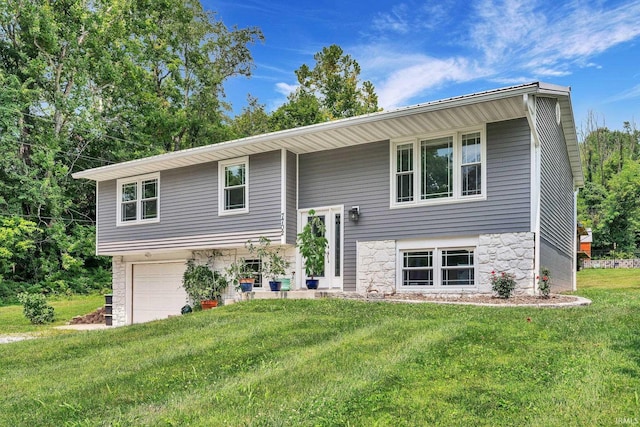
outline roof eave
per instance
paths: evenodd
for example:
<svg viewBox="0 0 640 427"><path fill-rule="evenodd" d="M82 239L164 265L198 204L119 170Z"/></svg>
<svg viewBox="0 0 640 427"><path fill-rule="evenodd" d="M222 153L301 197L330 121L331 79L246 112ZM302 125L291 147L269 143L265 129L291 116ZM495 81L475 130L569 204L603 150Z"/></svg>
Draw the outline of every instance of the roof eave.
<svg viewBox="0 0 640 427"><path fill-rule="evenodd" d="M498 101L530 94L545 94L567 100L569 108L571 107L569 98L570 88L535 82L528 84L520 85L435 101L402 108L343 119L265 134L148 157L73 173L74 178L83 178L100 181L135 175L148 172L175 168L177 163L182 166L219 160L237 155L283 148L292 148L301 137L319 136L344 129L349 129L376 122L388 122L410 116L437 112L442 110L453 109L486 102ZM567 146L574 145L577 151L577 143L572 111L570 117L563 127L568 138ZM574 173L578 177L577 182L583 182L581 167L576 168L574 157L577 153L577 161L579 166L579 152L569 149Z"/></svg>

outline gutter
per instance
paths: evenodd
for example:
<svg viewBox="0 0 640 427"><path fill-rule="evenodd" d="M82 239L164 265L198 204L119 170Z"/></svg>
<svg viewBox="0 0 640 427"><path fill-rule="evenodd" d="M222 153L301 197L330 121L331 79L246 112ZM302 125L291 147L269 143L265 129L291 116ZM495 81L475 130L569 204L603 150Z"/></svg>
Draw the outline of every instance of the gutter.
<svg viewBox="0 0 640 427"><path fill-rule="evenodd" d="M470 94L397 109L388 112L384 111L296 128L249 137L231 141L183 150L96 168L73 173L72 178L91 178L106 172L124 171L133 166L145 166L168 160L174 160L223 151L227 149L240 148L256 144L277 141L282 141L282 147L286 148L286 140L302 136L309 135L381 121L389 120L424 113L453 108L512 97L540 93L550 93L567 96L569 92L569 88L536 82L532 83Z"/></svg>

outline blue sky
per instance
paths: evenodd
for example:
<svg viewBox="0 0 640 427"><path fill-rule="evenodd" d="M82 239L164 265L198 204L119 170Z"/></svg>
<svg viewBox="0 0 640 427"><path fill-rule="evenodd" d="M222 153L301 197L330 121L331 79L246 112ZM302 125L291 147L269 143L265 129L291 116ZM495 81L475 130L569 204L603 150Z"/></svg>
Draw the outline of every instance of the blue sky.
<svg viewBox="0 0 640 427"><path fill-rule="evenodd" d="M282 104L296 83L294 70L304 63L314 66L313 55L325 46L337 43L361 65L362 79L373 81L380 103L384 110L533 81L542 81L571 87L577 131L587 130L587 119L590 112L599 124L620 130L624 121L633 121L640 129L640 1L514 0L369 1L226 0L218 2L202 0L203 8L214 11L227 26L257 26L265 33L265 42L251 47L256 66L252 78L233 78L226 86L227 99L237 113L245 106L248 92L272 110Z"/></svg>

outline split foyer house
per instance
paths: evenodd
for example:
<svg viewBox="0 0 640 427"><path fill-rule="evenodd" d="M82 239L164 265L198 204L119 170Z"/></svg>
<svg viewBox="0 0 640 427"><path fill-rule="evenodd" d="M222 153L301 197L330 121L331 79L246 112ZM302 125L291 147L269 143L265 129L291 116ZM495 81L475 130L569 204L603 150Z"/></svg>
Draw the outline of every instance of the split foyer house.
<svg viewBox="0 0 640 427"><path fill-rule="evenodd" d="M491 293L491 272L508 272L516 275L518 292L535 294L540 268L550 269L553 292L575 289L576 251L576 196L583 179L569 88L536 82L205 146L78 172L72 176L97 182L97 253L113 258L113 324L127 324L178 314L186 298L181 282L186 260L218 253L213 266L222 269L238 257L248 257L244 242L264 236L283 248L291 261L292 290L305 289L303 261L295 249L296 236L308 219L311 208L324 221L329 242L319 289L347 292L374 292Z"/></svg>

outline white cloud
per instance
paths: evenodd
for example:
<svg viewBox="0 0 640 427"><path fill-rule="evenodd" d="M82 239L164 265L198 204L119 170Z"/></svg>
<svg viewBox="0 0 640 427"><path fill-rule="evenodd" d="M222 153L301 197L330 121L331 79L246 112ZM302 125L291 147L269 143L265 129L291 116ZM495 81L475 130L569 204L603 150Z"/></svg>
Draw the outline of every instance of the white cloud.
<svg viewBox="0 0 640 427"><path fill-rule="evenodd" d="M402 34L406 34L411 28L407 18L409 10L406 4L399 4L392 8L391 12L385 13L379 13L373 20L374 29L381 32L391 31Z"/></svg>
<svg viewBox="0 0 640 427"><path fill-rule="evenodd" d="M386 109L400 106L413 97L429 89L434 88L447 82L463 82L475 79L487 74L487 71L483 70L475 63L463 58L456 58L438 59L425 56L412 65L400 69L393 73L381 83L377 91L380 105Z"/></svg>
<svg viewBox="0 0 640 427"><path fill-rule="evenodd" d="M454 17L463 17L462 22L443 12L454 10L450 2L442 2L434 9L425 1L422 8L410 3L400 4L387 13L378 15L371 24L374 30L392 32L397 36L392 40L388 36L383 44L372 40L367 44L354 48L354 55L362 66L365 78L374 82L381 107L386 108L403 105L414 97L448 83L460 83L482 78L514 84L550 77L554 78L568 76L575 68L598 67L593 58L619 44L637 39L640 35L640 1L634 0L613 8L600 6L594 2L560 2L554 0L480 0L466 13L458 12ZM425 48L421 44L426 40L435 42ZM425 23L440 24L436 28ZM633 93L637 95L640 90L637 86ZM433 20L424 19L432 15Z"/></svg>
<svg viewBox="0 0 640 427"><path fill-rule="evenodd" d="M490 63L503 63L508 60L516 68L520 62L522 68L541 71L541 75L566 75L567 65L588 66L591 57L601 53L618 44L632 40L640 35L640 27L637 23L640 16L640 2L634 1L613 9L603 9L586 2L572 2L552 8L540 1L510 0L485 0L476 7L478 21L471 29L471 40Z"/></svg>
<svg viewBox="0 0 640 427"><path fill-rule="evenodd" d="M542 67L538 68L535 68L532 70L535 75L549 77L560 77L568 75L572 74L571 73L570 71L550 68Z"/></svg>
<svg viewBox="0 0 640 427"><path fill-rule="evenodd" d="M606 102L614 102L631 99L640 98L640 84L635 86L606 100Z"/></svg>
<svg viewBox="0 0 640 427"><path fill-rule="evenodd" d="M296 84L293 85L282 82L278 82L280 83L276 83L275 87L276 91L277 92L283 95L287 96L292 93L297 89L298 85Z"/></svg>

